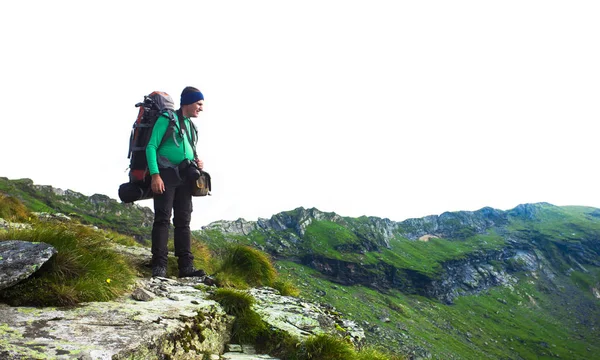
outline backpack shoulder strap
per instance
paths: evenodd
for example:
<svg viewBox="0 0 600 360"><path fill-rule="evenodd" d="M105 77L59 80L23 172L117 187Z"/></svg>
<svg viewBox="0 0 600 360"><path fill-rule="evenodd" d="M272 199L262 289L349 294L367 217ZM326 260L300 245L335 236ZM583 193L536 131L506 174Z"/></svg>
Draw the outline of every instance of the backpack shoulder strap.
<svg viewBox="0 0 600 360"><path fill-rule="evenodd" d="M169 126L168 126L166 131L161 140L159 147L160 148L164 143L169 136L172 136L173 140L178 148L179 144L176 138L176 131L175 133L176 123L175 116L173 111L169 109L168 109L162 114L169 119Z"/></svg>
<svg viewBox="0 0 600 360"><path fill-rule="evenodd" d="M194 156L197 160L198 156L196 151L197 133L197 129L194 123L190 120L189 121L190 127L190 131L186 131L187 136L190 143L192 147L194 154ZM179 125L180 129L184 129L185 123L184 119L185 119L180 108L177 110L177 114L179 121Z"/></svg>

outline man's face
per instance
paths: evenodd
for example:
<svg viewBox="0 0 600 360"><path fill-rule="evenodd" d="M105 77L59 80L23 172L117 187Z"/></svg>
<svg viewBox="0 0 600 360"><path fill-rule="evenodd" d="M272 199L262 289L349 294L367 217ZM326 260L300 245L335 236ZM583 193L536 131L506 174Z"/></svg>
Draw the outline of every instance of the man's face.
<svg viewBox="0 0 600 360"><path fill-rule="evenodd" d="M184 114L184 116L191 117L195 118L198 117L200 112L203 111L203 100L200 100L196 102L188 105L183 105L185 106L186 114Z"/></svg>

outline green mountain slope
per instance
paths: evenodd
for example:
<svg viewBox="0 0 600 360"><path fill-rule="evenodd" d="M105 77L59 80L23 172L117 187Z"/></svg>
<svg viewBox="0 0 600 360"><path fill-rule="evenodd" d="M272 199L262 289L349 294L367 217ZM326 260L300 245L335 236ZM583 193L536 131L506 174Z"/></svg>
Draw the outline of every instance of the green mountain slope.
<svg viewBox="0 0 600 360"><path fill-rule="evenodd" d="M229 244L248 244L272 255L281 274L302 290L301 297L327 304L348 319L358 322L366 331L368 342L414 358L457 359L600 359L600 209L585 207L559 207L545 203L520 205L508 211L485 208L475 211L452 212L399 222L373 217L350 218L313 209L300 208L273 215L270 219L219 221L193 232L194 238L208 245L213 252L219 252ZM32 211L60 212L77 218L82 222L148 239L152 220L151 209L123 205L102 195L86 196L70 191L35 185L29 179L15 180L0 178L0 193L20 199Z"/></svg>
<svg viewBox="0 0 600 360"><path fill-rule="evenodd" d="M472 212L455 212L398 222L372 217L349 218L312 209L299 208L256 221L214 222L194 235L217 249L228 243L246 243L271 253L278 261L281 271L296 282L307 298L330 304L351 318L358 319L367 330L369 341L397 351L436 358L479 359L526 359L549 358L591 359L599 353L600 327L600 210L587 207L560 207L542 203L520 205L508 212L487 208Z"/></svg>
<svg viewBox="0 0 600 360"><path fill-rule="evenodd" d="M0 193L15 197L25 204L31 211L36 212L61 213L78 219L83 223L97 226L106 229L114 230L123 234L134 236L140 242L149 241L153 217L152 209L132 204L123 204L104 195L95 194L90 197L70 190L63 190L44 185L35 185L31 179L20 179L12 180L0 176Z"/></svg>

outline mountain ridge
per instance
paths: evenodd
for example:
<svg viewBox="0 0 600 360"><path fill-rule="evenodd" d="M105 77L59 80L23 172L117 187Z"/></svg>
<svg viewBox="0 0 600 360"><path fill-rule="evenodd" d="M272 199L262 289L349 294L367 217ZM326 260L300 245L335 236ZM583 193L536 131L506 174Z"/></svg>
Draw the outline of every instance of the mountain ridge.
<svg viewBox="0 0 600 360"><path fill-rule="evenodd" d="M342 312L356 316L367 331L367 338L370 343L407 353L450 359L458 353L460 358L551 358L559 354L562 358L589 359L588 353L599 353L600 324L600 209L587 206L557 206L543 202L520 204L507 211L486 207L473 211L447 211L440 214L397 221L373 216L349 217L312 208L300 207L253 221L242 219L232 221L220 220L193 231L193 238L204 243L214 252L233 244L245 244L269 253L281 271L300 286L306 298L331 304ZM79 219L101 227L117 218L126 226L139 229L142 239L152 225L142 217L126 213L136 207L112 206L112 200L98 193L89 198L68 190L61 193L49 187L36 188L28 181L0 179L0 191L29 201L33 208L67 212L82 207Z"/></svg>

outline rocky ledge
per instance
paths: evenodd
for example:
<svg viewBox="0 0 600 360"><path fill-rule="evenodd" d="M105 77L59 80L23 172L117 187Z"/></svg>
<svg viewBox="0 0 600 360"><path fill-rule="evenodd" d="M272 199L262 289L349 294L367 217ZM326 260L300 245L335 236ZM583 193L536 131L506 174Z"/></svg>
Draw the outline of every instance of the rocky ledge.
<svg viewBox="0 0 600 360"><path fill-rule="evenodd" d="M9 360L22 359L163 359L194 359L205 355L212 359L274 359L266 355L256 355L250 347L237 347L229 343L234 318L226 314L220 305L207 297L217 288L204 285L201 278L181 279L154 278L139 280L138 285L132 293L116 301L87 303L71 308L46 308L16 307L0 304L0 358ZM339 315L319 305L305 302L297 298L279 295L275 289L261 288L247 291L256 299L254 310L273 328L285 331L301 340L311 335L338 332L342 325L348 337L358 344L364 341L364 331L352 321L341 319Z"/></svg>

